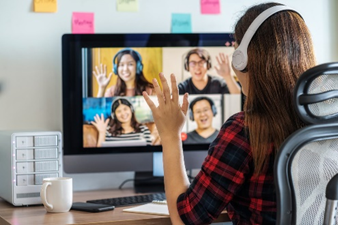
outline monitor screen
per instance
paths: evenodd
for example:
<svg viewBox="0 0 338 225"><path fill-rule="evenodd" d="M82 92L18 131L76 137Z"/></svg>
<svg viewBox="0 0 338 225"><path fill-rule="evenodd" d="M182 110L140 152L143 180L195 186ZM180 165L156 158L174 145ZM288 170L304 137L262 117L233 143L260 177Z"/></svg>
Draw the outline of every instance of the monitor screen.
<svg viewBox="0 0 338 225"><path fill-rule="evenodd" d="M225 81L219 74L222 54L231 56L234 50L234 42L231 34L225 33L212 33L210 34L66 34L62 38L63 123L64 147L64 170L69 173L95 172L136 171L153 171L153 153L161 152L161 141L150 109L142 96L142 91L146 91L156 105L158 100L152 85L152 79L158 79L160 86L159 73L163 72L168 80L171 73L175 74L179 85L181 101L185 91L189 93L189 108L186 121L182 131L181 136L187 169L200 168L202 162L206 155L209 144L216 136L224 121L233 114L241 110L242 103L240 94L231 94ZM200 87L199 84L205 79L209 80L207 87Z"/></svg>

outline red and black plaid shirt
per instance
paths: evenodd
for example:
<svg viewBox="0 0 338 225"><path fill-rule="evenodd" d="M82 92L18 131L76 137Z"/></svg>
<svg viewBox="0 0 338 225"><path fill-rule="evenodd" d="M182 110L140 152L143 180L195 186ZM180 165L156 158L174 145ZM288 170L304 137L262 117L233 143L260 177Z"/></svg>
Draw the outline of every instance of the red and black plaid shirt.
<svg viewBox="0 0 338 225"><path fill-rule="evenodd" d="M192 183L187 191L179 196L177 202L178 211L182 220L186 224L208 224L218 217L223 210L227 209L230 218L234 224L276 224L276 196L273 175L274 154L272 148L268 152L267 165L259 176L253 176L254 168L252 154L249 142L248 134L245 130L244 121L244 113L241 112L229 118L223 125L217 137L209 147L208 155L205 160L200 171Z"/></svg>

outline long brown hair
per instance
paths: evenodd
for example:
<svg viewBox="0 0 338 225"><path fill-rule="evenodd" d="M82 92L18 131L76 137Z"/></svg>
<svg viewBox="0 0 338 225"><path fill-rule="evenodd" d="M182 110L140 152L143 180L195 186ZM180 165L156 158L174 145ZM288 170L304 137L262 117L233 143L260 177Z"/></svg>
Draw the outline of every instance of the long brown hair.
<svg viewBox="0 0 338 225"><path fill-rule="evenodd" d="M141 127L140 129L141 124L137 121L132 103L128 100L125 98L118 98L112 103L111 112L111 118L109 122L109 127L111 127L107 130L111 133L112 136L119 136L124 133L121 122L116 118L115 113L115 112L119 106L123 104L124 105L128 106L130 108L132 115L131 119L130 124L134 129L135 132L137 133L141 131Z"/></svg>
<svg viewBox="0 0 338 225"><path fill-rule="evenodd" d="M268 18L259 28L256 32L251 41L248 48L248 55L247 74L249 77L249 88L244 106L245 116L245 123L248 127L250 141L255 167L255 174L259 174L265 165L268 150L273 146L275 152L277 152L282 143L290 134L304 125L294 110L293 97L293 90L299 76L308 69L315 66L315 58L310 33L304 21L298 13L291 11L280 11ZM235 38L238 45L240 44L245 32L251 23L260 13L269 8L276 5L281 5L276 3L266 3L251 7L246 12L239 20L235 27Z"/></svg>

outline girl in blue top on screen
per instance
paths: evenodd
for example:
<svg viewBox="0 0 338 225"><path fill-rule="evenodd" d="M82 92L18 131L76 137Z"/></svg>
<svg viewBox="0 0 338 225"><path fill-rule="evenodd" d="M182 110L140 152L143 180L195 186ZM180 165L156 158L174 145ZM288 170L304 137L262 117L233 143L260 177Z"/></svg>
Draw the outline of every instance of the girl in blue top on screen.
<svg viewBox="0 0 338 225"><path fill-rule="evenodd" d="M299 76L304 72L315 65L315 57L310 33L302 17L292 9L278 3L264 3L249 8L239 20L235 27L235 51L233 55L232 66L242 87L242 92L246 97L243 112L236 113L223 124L217 137L209 146L208 154L203 163L200 171L190 184L186 172L182 149L181 131L184 125L188 108L188 94L184 94L182 106L179 102L179 96L175 75L171 75L171 94L169 86L163 74L160 74L162 90L156 80L152 80L157 97L158 104L154 104L147 94L142 94L150 107L162 141L165 192L171 220L173 224L208 224L215 220L225 208L229 217L235 225L261 224L268 225L276 223L276 193L273 174L275 157L282 143L290 134L304 126L297 114L293 102L293 90Z"/></svg>
<svg viewBox="0 0 338 225"><path fill-rule="evenodd" d="M95 115L94 120L92 123L98 130L98 141L97 147L101 147L103 142L116 141L121 141L123 140L131 142L136 141L143 141L145 145L152 145L152 137L150 132L147 126L140 124L137 120L135 115L134 108L131 102L125 98L118 98L113 101L111 109L111 118L104 120L103 114L99 115Z"/></svg>
<svg viewBox="0 0 338 225"><path fill-rule="evenodd" d="M101 64L101 67L96 67L96 71L92 71L99 85L98 90L97 97L127 96L141 95L144 90L149 94L152 95L153 86L145 77L143 73L143 67L141 55L136 51L130 48L126 48L117 52L114 57L112 61L113 65L113 73L118 76L117 79L116 84L112 86L107 89L107 85L109 84L112 74L112 71L107 78L106 66Z"/></svg>
<svg viewBox="0 0 338 225"><path fill-rule="evenodd" d="M204 49L197 48L189 51L186 55L184 61L184 69L190 73L191 77L183 81L178 84L179 94L189 93L190 94L211 94L215 93L220 94L224 94L228 93L235 94L240 94L240 87L236 82L234 78L230 73L231 72L228 57L224 53L220 53L216 58L219 65L215 67L216 71L221 77L208 75L207 71L211 69L212 67L210 54Z"/></svg>

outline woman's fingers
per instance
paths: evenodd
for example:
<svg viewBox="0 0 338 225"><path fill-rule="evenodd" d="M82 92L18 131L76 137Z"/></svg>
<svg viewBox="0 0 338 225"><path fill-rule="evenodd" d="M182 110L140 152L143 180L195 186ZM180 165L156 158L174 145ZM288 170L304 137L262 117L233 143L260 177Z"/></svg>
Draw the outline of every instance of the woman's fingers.
<svg viewBox="0 0 338 225"><path fill-rule="evenodd" d="M106 119L104 125L105 123L105 127L107 127L109 122L109 119Z"/></svg>
<svg viewBox="0 0 338 225"><path fill-rule="evenodd" d="M220 66L221 62L221 61L219 57L217 55L216 58L217 62Z"/></svg>
<svg viewBox="0 0 338 225"><path fill-rule="evenodd" d="M111 78L112 74L112 72L111 72L108 77L108 82Z"/></svg>
<svg viewBox="0 0 338 225"><path fill-rule="evenodd" d="M229 63L229 56L227 55L223 57L225 58L225 61L228 65Z"/></svg>
<svg viewBox="0 0 338 225"><path fill-rule="evenodd" d="M154 77L153 81L154 89L158 99L158 101L160 105L165 103L164 100L164 96L157 80ZM163 83L162 84L163 86Z"/></svg>
<svg viewBox="0 0 338 225"><path fill-rule="evenodd" d="M153 102L150 98L148 94L146 93L148 92L143 91L142 93L145 100L152 111L154 111L156 108L155 104Z"/></svg>
<svg viewBox="0 0 338 225"><path fill-rule="evenodd" d="M159 74L162 85L163 91L164 102L169 101L170 99L170 91L169 86L167 82L166 78L165 78L163 73L161 73Z"/></svg>
<svg viewBox="0 0 338 225"><path fill-rule="evenodd" d="M225 54L224 53L220 53L220 57L222 62L226 61L225 60Z"/></svg>
<svg viewBox="0 0 338 225"><path fill-rule="evenodd" d="M100 70L102 74L103 72L103 64L100 64Z"/></svg>
<svg viewBox="0 0 338 225"><path fill-rule="evenodd" d="M174 74L171 74L171 80L172 94L172 98L175 103L178 103L179 101L179 93L177 85L176 78Z"/></svg>
<svg viewBox="0 0 338 225"><path fill-rule="evenodd" d="M183 97L183 102L181 108L181 109L185 116L187 113L189 104L188 97L188 93L185 93Z"/></svg>

